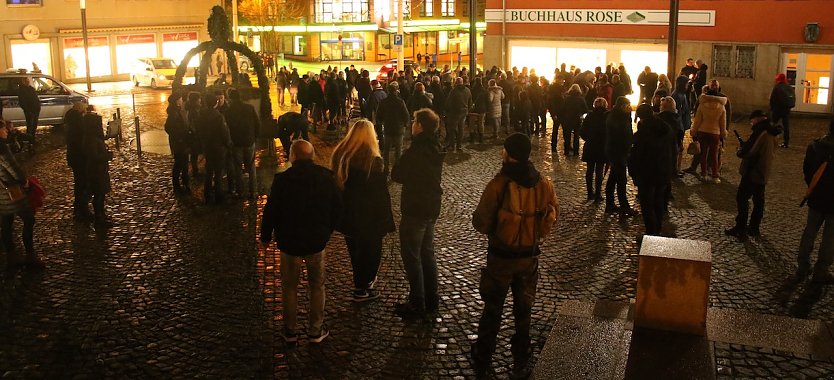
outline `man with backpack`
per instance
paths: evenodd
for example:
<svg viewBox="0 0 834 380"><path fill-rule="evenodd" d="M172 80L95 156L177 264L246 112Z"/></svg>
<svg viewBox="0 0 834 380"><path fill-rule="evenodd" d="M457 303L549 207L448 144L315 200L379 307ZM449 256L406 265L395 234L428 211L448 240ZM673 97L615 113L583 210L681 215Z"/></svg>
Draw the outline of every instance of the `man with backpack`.
<svg viewBox="0 0 834 380"><path fill-rule="evenodd" d="M790 141L790 133L789 122L791 109L795 107L796 103L796 98L794 88L787 83L787 76L783 73L778 73L775 79L775 84L769 100L771 111L771 119L773 123L777 125L781 123L783 132L783 148L788 148Z"/></svg>
<svg viewBox="0 0 834 380"><path fill-rule="evenodd" d="M810 256L820 228L824 226L818 258L813 269L812 282L820 284L834 284L834 276L828 271L834 259L834 167L831 163L834 158L834 120L831 121L828 132L824 137L815 140L808 146L803 165L804 178L809 187L805 200L809 207L807 221L799 246L797 278L804 280L811 271L811 260Z"/></svg>
<svg viewBox="0 0 834 380"><path fill-rule="evenodd" d="M531 309L534 302L538 277L538 264L539 246L547 236L558 217L558 202L552 185L549 179L540 175L529 158L531 147L530 139L524 134L514 133L505 140L502 154L503 164L500 173L488 183L473 216L473 226L477 231L488 235L487 263L481 275L480 292L485 305L478 329L478 338L473 347L472 353L477 378L485 377L496 346L497 335L500 327L503 305L509 288L513 288L513 297L515 324L515 334L512 339L513 375L522 376L529 374Z"/></svg>

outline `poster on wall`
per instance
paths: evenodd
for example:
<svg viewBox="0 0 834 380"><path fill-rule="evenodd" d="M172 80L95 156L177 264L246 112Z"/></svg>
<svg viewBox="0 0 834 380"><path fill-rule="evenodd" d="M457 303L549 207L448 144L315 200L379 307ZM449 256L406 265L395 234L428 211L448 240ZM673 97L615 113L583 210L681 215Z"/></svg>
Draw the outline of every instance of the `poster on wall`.
<svg viewBox="0 0 834 380"><path fill-rule="evenodd" d="M42 0L5 0L7 5L10 6L42 6Z"/></svg>

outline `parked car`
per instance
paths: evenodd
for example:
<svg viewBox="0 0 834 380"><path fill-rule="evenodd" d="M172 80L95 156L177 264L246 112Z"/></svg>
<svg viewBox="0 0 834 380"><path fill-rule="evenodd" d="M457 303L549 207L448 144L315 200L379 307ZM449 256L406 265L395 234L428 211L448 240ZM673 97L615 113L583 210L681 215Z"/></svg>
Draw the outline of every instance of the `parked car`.
<svg viewBox="0 0 834 380"><path fill-rule="evenodd" d="M381 82L386 82L389 78L389 72L396 70L399 71L397 63L398 59L392 59L385 64L381 66L378 72L376 79ZM404 59L405 67L412 67L413 70L417 71L416 66L412 59Z"/></svg>
<svg viewBox="0 0 834 380"><path fill-rule="evenodd" d="M38 73L31 73L23 69L11 69L5 73L0 73L0 100L3 104L3 118L16 126L22 126L26 124L23 112L18 103L18 93L21 79L27 78L38 93L42 107L39 117L39 124L62 125L67 111L71 109L73 104L77 102L88 104L88 97L71 89L63 83L49 75Z"/></svg>
<svg viewBox="0 0 834 380"><path fill-rule="evenodd" d="M136 86L147 85L155 89L159 87L170 87L176 74L177 65L172 58L139 58L134 63L131 73L131 80Z"/></svg>

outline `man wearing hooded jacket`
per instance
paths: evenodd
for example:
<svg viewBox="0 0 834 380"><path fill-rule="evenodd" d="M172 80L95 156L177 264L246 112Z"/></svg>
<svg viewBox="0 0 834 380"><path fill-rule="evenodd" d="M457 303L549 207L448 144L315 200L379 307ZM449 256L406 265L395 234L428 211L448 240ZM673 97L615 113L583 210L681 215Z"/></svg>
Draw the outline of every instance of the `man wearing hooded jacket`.
<svg viewBox="0 0 834 380"><path fill-rule="evenodd" d="M473 225L476 230L488 235L487 263L481 274L480 290L484 308L478 329L478 337L472 352L477 378L485 377L496 346L496 339L500 326L503 306L508 290L512 287L515 321L515 333L512 339L513 374L522 377L529 372L531 308L534 302L538 277L538 265L539 245L546 236L546 232L539 235L538 231L549 231L558 218L559 205L551 181L540 174L529 160L531 142L526 135L516 133L506 138L502 153L503 163L501 172L488 183L473 216ZM520 238L515 241L506 241L508 235L528 237L532 239ZM522 210L520 213L507 210Z"/></svg>
<svg viewBox="0 0 834 380"><path fill-rule="evenodd" d="M824 225L818 258L813 270L812 282L823 284L834 284L834 276L828 271L834 259L834 163L834 120L829 125L828 134L821 138L815 140L808 146L803 164L803 170L805 181L809 186L816 184L806 199L809 207L807 223L801 239L798 258L798 277L803 279L811 272L811 253L820 228ZM827 162L826 167L815 181L816 177L824 162Z"/></svg>

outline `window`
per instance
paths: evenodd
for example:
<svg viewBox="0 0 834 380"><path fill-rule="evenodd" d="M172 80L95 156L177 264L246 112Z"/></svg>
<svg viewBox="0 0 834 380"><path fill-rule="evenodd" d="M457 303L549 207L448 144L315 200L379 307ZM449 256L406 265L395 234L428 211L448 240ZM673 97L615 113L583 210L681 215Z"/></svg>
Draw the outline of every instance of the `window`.
<svg viewBox="0 0 834 380"><path fill-rule="evenodd" d="M755 73L756 50L755 46L736 46L736 65L735 78L754 79Z"/></svg>
<svg viewBox="0 0 834 380"><path fill-rule="evenodd" d="M441 16L446 17L451 17L455 16L455 0L441 0Z"/></svg>
<svg viewBox="0 0 834 380"><path fill-rule="evenodd" d="M421 2L420 9L420 16L423 17L433 17L433 0L424 0Z"/></svg>
<svg viewBox="0 0 834 380"><path fill-rule="evenodd" d="M366 22L370 21L369 0L315 0L315 23L339 23Z"/></svg>
<svg viewBox="0 0 834 380"><path fill-rule="evenodd" d="M720 77L730 77L731 69L731 58L732 46L726 45L715 45L713 51L713 76Z"/></svg>
<svg viewBox="0 0 834 380"><path fill-rule="evenodd" d="M754 79L755 75L756 47L748 45L744 46L726 45L713 45L713 76L717 77L750 79Z"/></svg>

